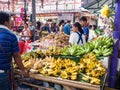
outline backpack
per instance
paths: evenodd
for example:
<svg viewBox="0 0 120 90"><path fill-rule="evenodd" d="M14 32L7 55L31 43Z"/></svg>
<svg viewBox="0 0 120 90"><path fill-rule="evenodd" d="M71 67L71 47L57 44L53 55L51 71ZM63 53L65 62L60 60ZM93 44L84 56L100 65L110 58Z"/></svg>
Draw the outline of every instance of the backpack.
<svg viewBox="0 0 120 90"><path fill-rule="evenodd" d="M80 39L83 44L82 34L78 33L80 32L75 32L79 35L79 38L77 43L78 45L80 41Z"/></svg>

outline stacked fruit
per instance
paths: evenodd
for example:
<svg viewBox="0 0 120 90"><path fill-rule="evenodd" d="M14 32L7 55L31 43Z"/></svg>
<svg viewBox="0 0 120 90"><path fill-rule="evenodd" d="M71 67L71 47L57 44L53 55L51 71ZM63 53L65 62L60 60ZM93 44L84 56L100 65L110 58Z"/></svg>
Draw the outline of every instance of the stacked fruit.
<svg viewBox="0 0 120 90"><path fill-rule="evenodd" d="M23 64L26 69L30 70L35 63L36 59L32 58L30 58L30 59L25 61L24 59L22 62Z"/></svg>
<svg viewBox="0 0 120 90"><path fill-rule="evenodd" d="M79 68L76 63L76 62L73 61L69 59L64 59L66 60L63 60L64 65L63 63L61 70L61 76L60 74L61 78L73 80L76 80L77 78Z"/></svg>
<svg viewBox="0 0 120 90"><path fill-rule="evenodd" d="M60 58L56 59L52 57L46 57L45 59L36 61L31 70L32 71L38 72L43 75L47 76L51 76L58 77L58 76L64 79L76 80L77 78L79 68L76 63L76 62L73 61L69 59L64 59L64 60Z"/></svg>
<svg viewBox="0 0 120 90"><path fill-rule="evenodd" d="M44 58L45 56L41 50L39 49L35 52L31 51L31 52L26 53L22 55L22 62L25 67L25 68L30 70L34 64L38 61L41 61L37 58ZM14 63L14 68L18 68L19 67L15 64Z"/></svg>
<svg viewBox="0 0 120 90"><path fill-rule="evenodd" d="M82 76L82 80L84 80L86 82L93 84L100 84L100 80L102 76L106 73L106 69L105 68L100 61L96 60L96 55L93 53L88 53L90 54L86 54L85 53L84 58L80 59L80 60L79 64L78 64L72 60L68 59L62 59L60 58L56 59L52 57L47 57L43 59L33 58L25 58L23 61L23 63L25 67L26 68L32 72L37 73L39 73L43 75L48 76L60 77L64 79L75 80L79 79L78 78L78 74L80 76Z"/></svg>
<svg viewBox="0 0 120 90"><path fill-rule="evenodd" d="M39 40L41 42L43 42L42 47L45 47L46 43L45 44L46 39L48 41L47 43L49 46L52 40L53 43L54 41L56 45L54 46L62 47L70 45L69 44L69 35L67 35L63 33L57 34L58 33L53 33L51 34L50 34L44 37ZM49 41L50 41L50 42L49 43Z"/></svg>
<svg viewBox="0 0 120 90"><path fill-rule="evenodd" d="M78 46L80 45L71 45L73 46L63 48L61 55L70 55L75 56L79 54L80 47Z"/></svg>
<svg viewBox="0 0 120 90"><path fill-rule="evenodd" d="M58 76L60 72L61 64L63 63L59 63L58 65L58 63L54 58L50 57L46 57L46 58L42 60L41 67L40 69L39 67L39 73L46 76Z"/></svg>
<svg viewBox="0 0 120 90"><path fill-rule="evenodd" d="M94 48L93 51L96 55L97 56L108 56L112 54L113 50L113 45L114 43L112 38L110 37L102 37L100 38L99 38L94 41L93 40L93 44L92 42Z"/></svg>
<svg viewBox="0 0 120 90"><path fill-rule="evenodd" d="M61 54L61 48L59 47L52 46L50 47L42 53L45 55L46 56L59 55Z"/></svg>
<svg viewBox="0 0 120 90"><path fill-rule="evenodd" d="M61 55L66 55L79 56L92 52L93 52L97 55L95 56L108 56L112 54L113 50L113 43L114 45L113 40L111 37L99 37L101 38L97 38L96 40L89 42L88 42L84 45L78 46L80 45L73 45L69 47L65 47L62 51Z"/></svg>
<svg viewBox="0 0 120 90"><path fill-rule="evenodd" d="M44 58L45 56L42 51L43 50L38 49L37 51L33 51L26 53L22 55L22 60L24 60L25 61L30 59L31 58Z"/></svg>
<svg viewBox="0 0 120 90"><path fill-rule="evenodd" d="M83 56L85 57L81 59L79 65L79 74L82 75L82 80L84 80L86 82L93 84L100 84L100 80L103 75L104 77L105 72L106 74L106 69L102 64L102 62L98 61L96 58L95 54L94 53L90 53Z"/></svg>

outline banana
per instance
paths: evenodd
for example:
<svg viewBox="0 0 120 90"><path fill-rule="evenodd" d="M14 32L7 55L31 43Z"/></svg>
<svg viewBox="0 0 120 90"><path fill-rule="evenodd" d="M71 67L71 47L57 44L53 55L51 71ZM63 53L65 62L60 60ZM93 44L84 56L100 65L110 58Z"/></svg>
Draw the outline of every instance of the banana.
<svg viewBox="0 0 120 90"><path fill-rule="evenodd" d="M97 40L95 44L95 48L96 50L99 46L99 42Z"/></svg>
<svg viewBox="0 0 120 90"><path fill-rule="evenodd" d="M113 41L111 37L110 37L106 40L106 44Z"/></svg>
<svg viewBox="0 0 120 90"><path fill-rule="evenodd" d="M102 53L103 55L111 51L110 50L110 49L105 48L103 52Z"/></svg>
<svg viewBox="0 0 120 90"><path fill-rule="evenodd" d="M112 54L111 50L110 52L108 52L102 55L104 56L106 56L104 57L108 56Z"/></svg>

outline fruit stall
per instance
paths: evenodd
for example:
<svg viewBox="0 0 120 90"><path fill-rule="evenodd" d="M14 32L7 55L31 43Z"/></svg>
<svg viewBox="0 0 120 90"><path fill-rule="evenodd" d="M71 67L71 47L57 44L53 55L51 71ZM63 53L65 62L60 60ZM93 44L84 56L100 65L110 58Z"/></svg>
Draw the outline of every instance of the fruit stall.
<svg viewBox="0 0 120 90"><path fill-rule="evenodd" d="M34 49L22 55L23 64L27 70L28 69L30 72L30 78L46 82L54 83L55 84L59 84L65 88L67 88L64 86L70 87L87 90L99 90L104 87L105 82L109 67L109 58L107 59L104 58L109 57L110 57L113 51L113 46L114 42L112 38L113 37L105 37L105 36L97 38L91 41L81 45L82 46L76 45L69 45L68 42L69 36L65 35L66 34L58 35L52 34L54 35L49 35L39 40L38 39L39 45L38 44L36 49L34 46ZM16 74L20 74L18 67L14 64L15 72ZM31 84L34 85L34 83ZM46 43L47 41L47 45Z"/></svg>
<svg viewBox="0 0 120 90"><path fill-rule="evenodd" d="M38 41L40 44L38 48L34 47L37 45L32 45L35 49L30 52L28 52L22 55L23 61L24 66L30 71L30 78L37 80L59 84L65 86L83 89L86 90L103 90L108 72L109 72L108 85L109 87L114 88L115 88L115 84L117 69L116 71L118 60L118 49L120 33L120 29L119 25L120 21L120 11L119 13L120 7L120 0L116 0L116 6L115 23L115 27L112 32L106 37L99 37L92 41L80 46L76 45L68 45L67 41L68 41L69 36L62 37L62 41L59 37L59 42L58 39L54 39L57 38L55 35L45 37ZM109 15L110 11L106 8L102 10L104 15L107 14L106 18L109 18ZM20 74L18 67L14 64L15 71L16 75ZM26 82L22 82L25 84L37 87L40 87L40 85L31 84ZM109 33L108 28L109 27L106 27L107 33L106 31L107 35ZM45 88L47 90L54 90L51 88ZM105 23L107 24L106 22L110 20L106 19ZM113 38L109 37L108 38L109 35L113 36ZM41 86L41 88L44 88L44 87ZM110 64L109 66L109 62L111 62ZM105 12L109 11L108 12L108 13ZM62 44L65 43L65 45ZM108 11L103 11L106 10ZM65 46L67 47L62 47ZM110 58L112 59L107 59Z"/></svg>

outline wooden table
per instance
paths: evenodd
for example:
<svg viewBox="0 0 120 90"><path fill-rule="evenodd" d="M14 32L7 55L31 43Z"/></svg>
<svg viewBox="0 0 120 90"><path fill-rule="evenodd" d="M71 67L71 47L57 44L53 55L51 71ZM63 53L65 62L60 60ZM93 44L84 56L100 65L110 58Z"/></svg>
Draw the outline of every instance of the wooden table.
<svg viewBox="0 0 120 90"><path fill-rule="evenodd" d="M45 76L38 74L34 74L30 73L30 78L31 78L44 81L58 84L65 86L77 88L87 90L100 90L100 85L93 85L88 83L84 83L82 82L69 80L63 79L56 77ZM15 73L20 74L19 70L15 70Z"/></svg>

